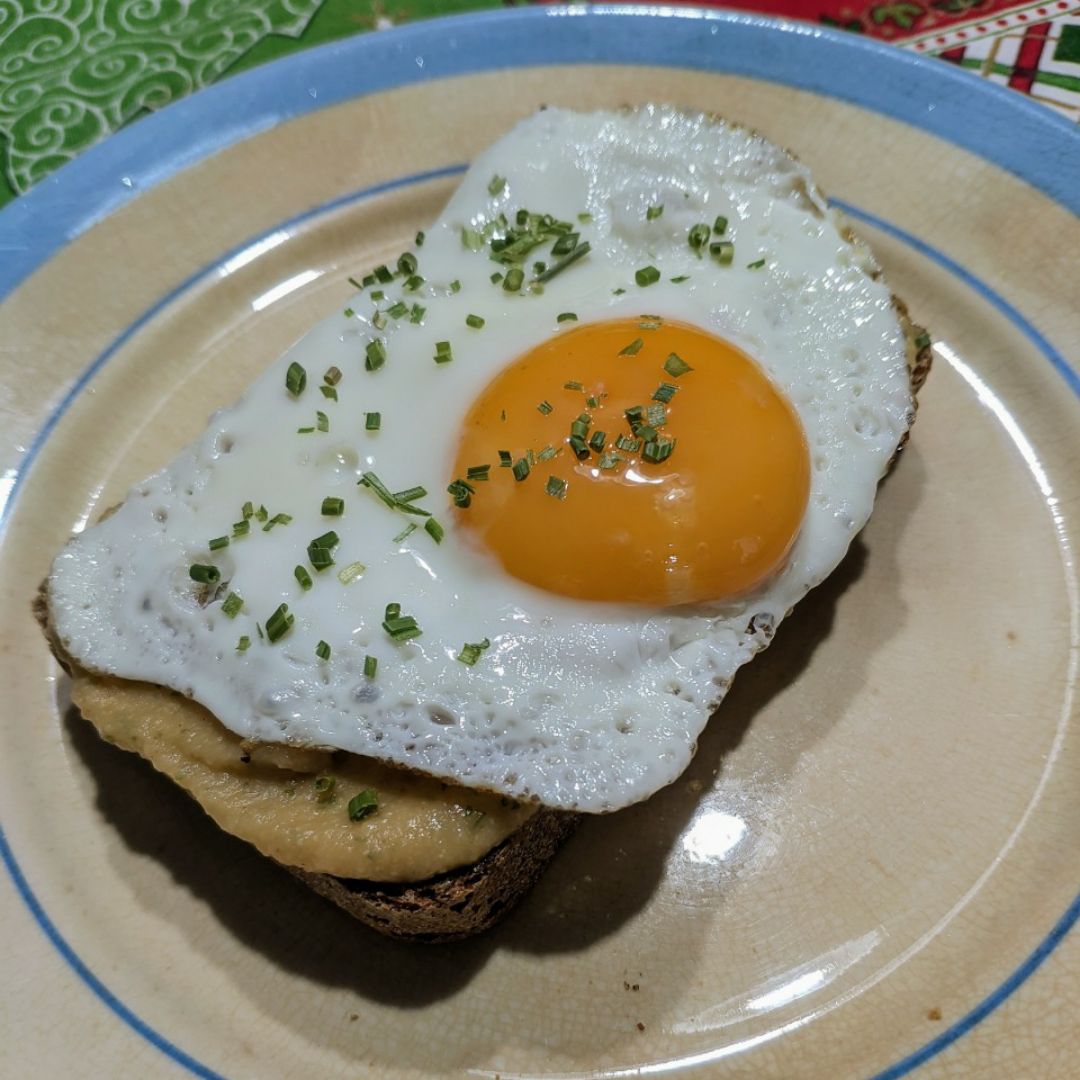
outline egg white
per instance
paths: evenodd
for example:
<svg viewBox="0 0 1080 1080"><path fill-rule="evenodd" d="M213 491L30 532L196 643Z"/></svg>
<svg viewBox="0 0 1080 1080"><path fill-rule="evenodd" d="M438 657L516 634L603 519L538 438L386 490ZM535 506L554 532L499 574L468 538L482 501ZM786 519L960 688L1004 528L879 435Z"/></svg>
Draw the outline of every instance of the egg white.
<svg viewBox="0 0 1080 1080"><path fill-rule="evenodd" d="M422 323L392 319L379 331L367 292L354 298L268 368L239 402L214 416L206 433L160 472L132 490L117 513L74 538L56 561L49 583L53 622L70 655L90 670L165 685L192 696L243 737L340 748L554 807L607 812L644 798L679 775L737 669L763 646L791 607L834 568L871 512L875 489L913 415L904 337L888 291L867 251L847 241L804 168L762 137L702 115L653 106L634 111L585 114L549 109L518 125L477 160L416 253L424 283L415 293L388 283L382 309L398 297L426 308ZM807 514L787 565L765 588L736 602L672 609L592 603L546 594L510 577L456 534L445 491L463 415L498 369L546 338L587 322L643 313L686 321L730 340L755 358L794 404L805 430L813 466ZM497 264L462 245L461 233L523 207L574 222L593 250L537 294L510 294L488 279ZM421 484L446 534L440 545L421 529L394 543L408 520L356 485L362 471L374 470L394 491ZM729 268L696 256L685 240L691 225L726 215L737 256ZM312 538L332 528L341 536L332 567L305 593L292 574ZM204 607L187 568L212 561L246 606L231 620L216 601ZM209 553L208 539L227 533L247 500L293 519ZM394 601L418 620L423 636L397 645L381 629L385 606ZM259 640L257 628L283 602L296 623L276 645ZM285 372L293 360L305 366L310 384L297 400L285 390ZM331 364L342 370L338 402L324 400L316 386ZM365 347L375 337L385 339L387 362L375 372L364 370ZM492 644L473 668L456 659L462 645L488 638ZM661 269L662 281L645 289L635 285L634 271L647 264ZM367 569L345 586L334 571L358 559ZM324 496L344 498L342 518L320 516ZM329 432L295 433L314 424L316 409L327 413ZM451 341L453 362L434 364L437 341ZM552 499L551 544L565 543ZM381 412L380 431L364 431L366 411ZM379 660L374 680L362 674L367 655ZM314 655L320 639L333 648L329 662ZM467 313L484 317L482 331L465 326ZM493 175L506 178L497 195L488 191ZM578 314L578 323L556 323L565 310ZM647 221L646 208L663 204L663 215ZM253 639L247 652L236 651L241 634Z"/></svg>

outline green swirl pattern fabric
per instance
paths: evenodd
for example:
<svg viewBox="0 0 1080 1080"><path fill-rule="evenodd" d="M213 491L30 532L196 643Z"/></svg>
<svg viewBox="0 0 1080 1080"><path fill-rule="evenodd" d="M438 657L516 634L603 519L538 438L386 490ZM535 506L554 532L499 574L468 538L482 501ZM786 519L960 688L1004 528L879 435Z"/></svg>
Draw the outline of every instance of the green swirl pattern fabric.
<svg viewBox="0 0 1080 1080"><path fill-rule="evenodd" d="M102 137L145 114L233 72L310 45L415 18L497 5L497 0L419 0L388 4L356 0L0 0L0 205L19 194Z"/></svg>

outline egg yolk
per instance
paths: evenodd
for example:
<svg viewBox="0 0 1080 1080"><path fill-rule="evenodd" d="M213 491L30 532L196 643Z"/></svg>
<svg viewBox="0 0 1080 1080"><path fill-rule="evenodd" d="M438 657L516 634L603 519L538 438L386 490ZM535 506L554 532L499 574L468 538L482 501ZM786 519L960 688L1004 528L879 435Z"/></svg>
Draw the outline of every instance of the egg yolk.
<svg viewBox="0 0 1080 1080"><path fill-rule="evenodd" d="M510 363L480 394L465 417L453 475L475 490L460 489L456 514L465 534L496 557L508 573L545 591L582 599L664 605L722 600L751 590L782 567L801 525L808 498L810 469L806 439L795 410L752 359L726 341L686 324L645 316L584 325L559 333ZM490 465L487 480L476 479L476 466Z"/></svg>

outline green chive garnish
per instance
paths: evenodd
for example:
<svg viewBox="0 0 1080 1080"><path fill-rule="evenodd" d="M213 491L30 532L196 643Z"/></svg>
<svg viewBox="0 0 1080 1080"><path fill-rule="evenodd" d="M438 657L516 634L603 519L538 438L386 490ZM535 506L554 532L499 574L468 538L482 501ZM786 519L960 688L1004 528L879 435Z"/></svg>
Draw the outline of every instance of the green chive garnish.
<svg viewBox="0 0 1080 1080"><path fill-rule="evenodd" d="M365 369L369 371L373 371L377 370L383 366L386 360L386 351L384 342L380 339L375 339L367 344L366 349Z"/></svg>
<svg viewBox="0 0 1080 1080"><path fill-rule="evenodd" d="M513 463L512 454L506 450L499 450L498 453L500 467L511 467Z"/></svg>
<svg viewBox="0 0 1080 1080"><path fill-rule="evenodd" d="M713 232L718 235L722 235L726 232L728 225L728 218L722 215L716 217L713 226Z"/></svg>
<svg viewBox="0 0 1080 1080"><path fill-rule="evenodd" d="M422 231L417 231L415 238L415 246L419 247L423 246L425 239L425 233Z"/></svg>
<svg viewBox="0 0 1080 1080"><path fill-rule="evenodd" d="M386 309L386 313L391 317L395 319L399 319L405 316L409 310L409 306L403 300L399 300Z"/></svg>
<svg viewBox="0 0 1080 1080"><path fill-rule="evenodd" d="M435 364L443 364L453 360L451 345L449 341L437 341L434 358Z"/></svg>
<svg viewBox="0 0 1080 1080"><path fill-rule="evenodd" d="M467 227L462 227L461 236L463 246L472 251L479 251L484 243L482 235L477 231Z"/></svg>
<svg viewBox="0 0 1080 1080"><path fill-rule="evenodd" d="M662 204L658 205L647 207L646 220L651 221L659 218L662 216L664 208Z"/></svg>
<svg viewBox="0 0 1080 1080"><path fill-rule="evenodd" d="M537 283L544 283L552 279L578 260L588 254L591 249L591 243L587 242L578 243L570 253L548 268L534 279Z"/></svg>
<svg viewBox="0 0 1080 1080"><path fill-rule="evenodd" d="M468 508L471 504L471 497L475 492L475 488L465 480L455 479L446 489L452 496L455 506L463 509Z"/></svg>
<svg viewBox="0 0 1080 1080"><path fill-rule="evenodd" d="M410 310L410 324L419 324L421 323L426 312L426 308L414 302Z"/></svg>
<svg viewBox="0 0 1080 1080"><path fill-rule="evenodd" d="M701 251L709 241L710 233L710 229L708 225L704 224L699 224L692 227L688 233L688 243L690 247L700 255Z"/></svg>
<svg viewBox="0 0 1080 1080"><path fill-rule="evenodd" d="M758 269L764 267L766 263L766 258L762 258L747 264L747 269Z"/></svg>
<svg viewBox="0 0 1080 1080"><path fill-rule="evenodd" d="M629 344L619 351L619 355L626 356L636 355L640 351L644 344L643 339L639 337L635 339Z"/></svg>
<svg viewBox="0 0 1080 1080"><path fill-rule="evenodd" d="M590 213L580 213L577 215L577 219L580 223L585 224L592 222L593 218Z"/></svg>
<svg viewBox="0 0 1080 1080"><path fill-rule="evenodd" d="M519 482L524 480L529 475L530 469L529 461L523 457L513 463L512 470L515 480Z"/></svg>
<svg viewBox="0 0 1080 1080"><path fill-rule="evenodd" d="M663 436L654 441L646 442L642 454L645 460L652 463L660 463L669 457L675 445L675 440Z"/></svg>
<svg viewBox="0 0 1080 1080"><path fill-rule="evenodd" d="M553 411L553 407L549 401L545 400L540 402L537 406L538 411L545 415L549 414Z"/></svg>
<svg viewBox="0 0 1080 1080"><path fill-rule="evenodd" d="M667 358L663 366L664 371L674 378L678 378L694 369L675 353L670 353Z"/></svg>
<svg viewBox="0 0 1080 1080"><path fill-rule="evenodd" d="M397 265L398 270L402 275L407 277L416 273L418 266L416 256L409 252L405 252L398 258Z"/></svg>
<svg viewBox="0 0 1080 1080"><path fill-rule="evenodd" d="M474 466L467 467L467 480L472 481L487 481L489 477L490 464Z"/></svg>
<svg viewBox="0 0 1080 1080"><path fill-rule="evenodd" d="M504 291L513 292L519 291L524 280L524 272L518 267L513 267L506 272L502 285Z"/></svg>
<svg viewBox="0 0 1080 1080"><path fill-rule="evenodd" d="M241 652L247 651L252 641L248 635L242 635L239 639L236 647L236 651Z"/></svg>
<svg viewBox="0 0 1080 1080"><path fill-rule="evenodd" d="M377 310L373 315L371 320L374 327L379 330L382 330L386 327L387 323L386 317L383 312Z"/></svg>
<svg viewBox="0 0 1080 1080"><path fill-rule="evenodd" d="M222 603L221 608L223 614L230 619L235 617L239 614L243 607L243 599L237 592L230 592Z"/></svg>
<svg viewBox="0 0 1080 1080"><path fill-rule="evenodd" d="M265 506L260 504L254 515L256 520L261 523L265 523L268 520L269 514Z"/></svg>
<svg viewBox="0 0 1080 1080"><path fill-rule="evenodd" d="M455 279L456 280L451 281L449 287L451 293L455 293L459 292L461 288L461 284L459 280Z"/></svg>
<svg viewBox="0 0 1080 1080"><path fill-rule="evenodd" d="M503 274L497 271L490 274L490 280L492 284L496 284L500 283L503 279Z"/></svg>
<svg viewBox="0 0 1080 1080"><path fill-rule="evenodd" d="M208 543L208 547L210 551L215 551L227 547L229 544L229 536L222 536L210 540Z"/></svg>
<svg viewBox="0 0 1080 1080"><path fill-rule="evenodd" d="M486 638L481 642L477 643L465 643L457 656L457 659L468 666L474 666L483 652L490 647L490 640Z"/></svg>
<svg viewBox="0 0 1080 1080"><path fill-rule="evenodd" d="M626 451L635 452L639 450L641 446L641 440L621 434L617 437L615 445L618 449Z"/></svg>
<svg viewBox="0 0 1080 1080"><path fill-rule="evenodd" d="M548 477L545 487L546 493L556 498L561 500L565 498L568 485L567 481L553 475Z"/></svg>
<svg viewBox="0 0 1080 1080"><path fill-rule="evenodd" d="M580 236L576 233L571 232L561 235L553 245L551 251L553 255L559 256L568 254L574 250L578 243Z"/></svg>
<svg viewBox="0 0 1080 1080"><path fill-rule="evenodd" d="M362 575L366 569L365 564L357 561L348 564L339 571L337 576L342 585L346 585L350 584Z"/></svg>
<svg viewBox="0 0 1080 1080"><path fill-rule="evenodd" d="M421 635L422 631L412 616L401 616L399 604L389 604L386 609L386 614L382 625L384 630L394 641L399 642L410 640Z"/></svg>
<svg viewBox="0 0 1080 1080"><path fill-rule="evenodd" d="M321 385L319 388L324 397L331 400L338 401L338 396L337 391L334 387L327 385Z"/></svg>
<svg viewBox="0 0 1080 1080"><path fill-rule="evenodd" d="M424 527L425 531L429 534L436 543L441 543L446 531L434 517L430 517L425 520Z"/></svg>
<svg viewBox="0 0 1080 1080"><path fill-rule="evenodd" d="M378 798L375 790L369 788L352 797L348 804L348 815L350 820L359 821L375 813L378 808Z"/></svg>
<svg viewBox="0 0 1080 1080"><path fill-rule="evenodd" d="M381 412L365 412L365 431L379 431L381 426Z"/></svg>
<svg viewBox="0 0 1080 1080"><path fill-rule="evenodd" d="M317 419L316 424L317 429L321 432L329 432L329 420L327 414L321 411L317 411L316 414Z"/></svg>
<svg viewBox="0 0 1080 1080"><path fill-rule="evenodd" d="M320 640L315 649L315 653L318 658L324 661L328 661L331 656L331 648L329 644L323 640Z"/></svg>
<svg viewBox="0 0 1080 1080"><path fill-rule="evenodd" d="M294 576L304 591L311 589L313 585L313 580L307 570L301 565L297 565L294 569Z"/></svg>
<svg viewBox="0 0 1080 1080"><path fill-rule="evenodd" d="M377 670L377 666L378 662L376 657L369 654L365 656L363 671L366 678L374 678Z"/></svg>
<svg viewBox="0 0 1080 1080"><path fill-rule="evenodd" d="M250 522L246 520L242 520L233 524L232 529L233 538L238 538L249 534L250 530Z"/></svg>
<svg viewBox="0 0 1080 1080"><path fill-rule="evenodd" d="M670 279L672 283L680 284L688 280L689 280L689 275L678 275Z"/></svg>
<svg viewBox="0 0 1080 1080"><path fill-rule="evenodd" d="M542 462L549 460L555 457L559 451L554 446L549 444L540 451L537 456L537 461Z"/></svg>
<svg viewBox="0 0 1080 1080"><path fill-rule="evenodd" d="M560 323L570 321L578 321L578 316L574 312L564 312L557 315L557 322Z"/></svg>
<svg viewBox="0 0 1080 1080"><path fill-rule="evenodd" d="M658 388L652 396L652 400L666 404L670 402L676 392L678 387L673 384L664 382Z"/></svg>
<svg viewBox="0 0 1080 1080"><path fill-rule="evenodd" d="M578 381L569 381L565 383L563 388L574 391L583 391L584 388L582 383Z"/></svg>
<svg viewBox="0 0 1080 1080"><path fill-rule="evenodd" d="M602 454L598 461L598 467L602 470L608 470L615 467L622 459L618 454L609 451Z"/></svg>
<svg viewBox="0 0 1080 1080"><path fill-rule="evenodd" d="M289 613L287 604L281 604L268 619L266 623L266 637L272 643L277 642L290 630L294 622L294 616Z"/></svg>
<svg viewBox="0 0 1080 1080"><path fill-rule="evenodd" d="M659 270L654 266L650 265L639 269L635 272L635 280L637 285L641 287L646 287L659 281L661 275Z"/></svg>
<svg viewBox="0 0 1080 1080"><path fill-rule="evenodd" d="M216 566L203 564L192 564L189 569L189 575L191 579L201 584L217 584L220 580L220 571Z"/></svg>
<svg viewBox="0 0 1080 1080"><path fill-rule="evenodd" d="M242 517L246 520L254 516L255 511L252 502L248 501L243 504L242 511Z"/></svg>
<svg viewBox="0 0 1080 1080"><path fill-rule="evenodd" d="M487 187L489 192L492 196L497 196L504 190L507 182L505 177L494 175L489 182Z"/></svg>
<svg viewBox="0 0 1080 1080"><path fill-rule="evenodd" d="M363 283L350 276L346 279L353 287L359 291L363 291L365 287Z"/></svg>
<svg viewBox="0 0 1080 1080"><path fill-rule="evenodd" d="M410 521L401 531L392 538L392 543L401 543L411 535L417 529L417 525Z"/></svg>
<svg viewBox="0 0 1080 1080"><path fill-rule="evenodd" d="M263 526L263 532L269 532L275 526L279 524L285 525L290 524L293 519L291 515L284 513L278 513L267 520Z"/></svg>
<svg viewBox="0 0 1080 1080"><path fill-rule="evenodd" d="M344 511L344 500L339 497L325 497L322 502L321 507L321 514L324 516L341 516Z"/></svg>
<svg viewBox="0 0 1080 1080"><path fill-rule="evenodd" d="M333 800L336 782L334 776L317 776L314 781L314 789L316 801L320 803L327 803Z"/></svg>
<svg viewBox="0 0 1080 1080"><path fill-rule="evenodd" d="M307 379L306 369L295 361L290 363L286 373L285 384L288 392L294 396L299 396L306 387Z"/></svg>
<svg viewBox="0 0 1080 1080"><path fill-rule="evenodd" d="M606 439L606 432L598 430L591 435L588 442L589 447L595 452L599 452L603 450Z"/></svg>
<svg viewBox="0 0 1080 1080"><path fill-rule="evenodd" d="M485 324L485 320L480 316L473 314L467 314L465 321L467 326L476 329L481 329Z"/></svg>
<svg viewBox="0 0 1080 1080"><path fill-rule="evenodd" d="M710 253L720 265L731 265L734 255L734 244L728 241L721 241L709 244L709 249Z"/></svg>

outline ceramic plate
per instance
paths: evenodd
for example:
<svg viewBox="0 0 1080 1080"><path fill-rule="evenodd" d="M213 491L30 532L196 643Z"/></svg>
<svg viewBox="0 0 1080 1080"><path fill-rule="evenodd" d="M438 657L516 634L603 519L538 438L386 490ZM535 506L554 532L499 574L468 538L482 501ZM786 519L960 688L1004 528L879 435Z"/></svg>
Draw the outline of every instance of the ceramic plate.
<svg viewBox="0 0 1080 1080"><path fill-rule="evenodd" d="M426 23L332 45L244 75L139 122L63 170L0 215L3 517L0 636L5 674L0 750L5 1028L0 1072L54 1076L344 1077L649 1075L683 1071L764 1078L871 1076L1073 1077L1080 1026L1080 803L1080 741L1074 709L1078 605L1074 548L1080 533L1080 380L1066 358L1078 348L1076 273L1080 155L1075 129L1024 100L935 62L803 26L681 8L670 12L534 9ZM876 250L894 288L936 336L936 358L909 450L882 489L876 514L835 576L810 596L735 686L684 778L642 806L583 824L526 901L496 932L454 947L406 947L372 935L210 824L190 801L137 760L102 744L68 706L66 686L29 614L35 589L65 538L200 431L210 410L231 400L267 360L350 293L345 276L384 260L436 215L471 155L542 103L603 107L652 99L713 110L758 128L803 157Z"/></svg>

